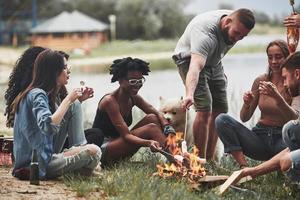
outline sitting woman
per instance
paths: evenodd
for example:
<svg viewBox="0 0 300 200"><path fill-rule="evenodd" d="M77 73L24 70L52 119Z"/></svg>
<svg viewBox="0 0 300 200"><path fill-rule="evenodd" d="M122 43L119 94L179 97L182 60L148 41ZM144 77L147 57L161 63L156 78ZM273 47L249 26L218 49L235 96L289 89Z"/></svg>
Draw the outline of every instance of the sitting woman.
<svg viewBox="0 0 300 200"><path fill-rule="evenodd" d="M76 101L71 105L60 126L60 133L55 136L54 140L59 141L55 143L54 152L58 153L62 151L64 147L70 147L74 145L81 145L87 142L89 143L102 144L103 140L103 135L100 130L96 129L91 129L83 130L83 124L81 106L81 102L85 101L93 96L93 88L85 87L83 91L83 95L79 97L79 101ZM37 46L33 46L25 50L24 52L18 60L10 75L7 89L4 96L5 97L6 105L5 114L7 117L6 123L7 127L13 127L14 123L14 115L12 111L12 103L18 94L24 91L28 86L32 80L33 66L35 60L39 53L45 50L45 48ZM59 88L59 90L55 99L56 106L58 106L68 93L64 85ZM64 57L64 59L67 66L69 55L61 51L58 52ZM96 138L92 137L96 134L99 136ZM65 144L67 136L69 138ZM86 136L86 140L84 137L84 132ZM70 72L68 69L68 75Z"/></svg>
<svg viewBox="0 0 300 200"><path fill-rule="evenodd" d="M110 74L112 74L111 82L115 82L118 81L119 86L116 90L109 94L107 94L99 101L97 110L93 125L93 128L97 128L101 129L104 135L104 141L101 147L103 154L101 161L107 163L131 156L141 147L149 147L153 152L158 148L163 147L166 137L170 133L175 133L174 129L170 126L167 120L152 106L143 99L138 93L140 89L145 81L144 75L148 75L149 69L149 64L139 59L126 58L115 60L110 67ZM132 122L132 109L135 105L147 114L147 115L130 130L128 129Z"/></svg>
<svg viewBox="0 0 300 200"><path fill-rule="evenodd" d="M226 153L230 153L238 163L241 168L248 165L244 155L245 155L253 159L263 161L271 158L285 148L282 138L282 127L288 121L296 118L295 114L289 108L292 102L292 98L290 94L283 84L283 80L280 67L284 60L289 54L288 48L286 42L279 40L275 40L268 45L266 51L268 58L268 73L258 76L253 83L251 91L246 92L243 97L244 103L240 112L240 117L243 122L248 121L252 116L257 106L261 110L261 115L259 120L255 127L250 130L227 114L222 114L217 117L215 121L217 132L224 145L224 149Z"/></svg>
<svg viewBox="0 0 300 200"><path fill-rule="evenodd" d="M98 166L101 155L101 151L99 147L91 144L87 145L83 145L66 150L62 153L56 153L54 150L57 142L62 142L54 139L60 132L61 124L65 115L70 107L76 100L82 96L82 90L79 88L75 89L63 98L62 102L57 107L56 100L59 89L67 84L69 77L69 70L67 66L66 61L61 53L47 49L40 53L35 60L32 78L32 80L28 87L16 97L12 104L13 108L11 112L15 113L14 130L14 144L13 149L15 162L14 164L13 175L20 178L19 172L29 167L33 150L35 149L38 152L39 172L40 179L53 178L68 172L78 172L86 175L92 173L94 169ZM84 143L84 134L81 143ZM75 123L71 125L77 126Z"/></svg>

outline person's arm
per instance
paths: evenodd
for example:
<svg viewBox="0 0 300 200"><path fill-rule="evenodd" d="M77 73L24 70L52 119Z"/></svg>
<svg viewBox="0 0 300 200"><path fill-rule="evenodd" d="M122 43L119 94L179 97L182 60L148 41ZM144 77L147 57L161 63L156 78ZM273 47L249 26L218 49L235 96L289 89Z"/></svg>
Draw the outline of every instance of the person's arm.
<svg viewBox="0 0 300 200"><path fill-rule="evenodd" d="M298 14L294 15L292 15L285 18L284 20L284 24L287 28L289 26L296 27L300 28L300 15Z"/></svg>
<svg viewBox="0 0 300 200"><path fill-rule="evenodd" d="M53 114L51 117L51 120L54 125L59 125L65 114L69 108L70 105L77 99L81 96L82 96L82 93L80 88L76 88L78 89L73 89L73 91L68 94L61 103L57 109Z"/></svg>
<svg viewBox="0 0 300 200"><path fill-rule="evenodd" d="M120 109L118 104L114 98L109 95L105 96L107 97L104 97L99 105L99 108L106 111L112 123L120 134L120 136L124 138L127 142L146 147L151 147L152 145L152 140L148 140L140 138L130 133L129 129L120 112Z"/></svg>
<svg viewBox="0 0 300 200"><path fill-rule="evenodd" d="M134 98L135 105L143 111L144 113L149 114L155 114L158 118L160 122L162 130L166 125L168 125L170 124L167 119L165 119L163 115L156 109L150 104L144 100L141 96L137 95Z"/></svg>
<svg viewBox="0 0 300 200"><path fill-rule="evenodd" d="M191 59L188 72L186 78L185 89L186 87L186 96L183 100L183 106L186 110L187 109L194 103L194 93L197 86L200 73L204 67L205 65L206 59L202 56L201 55L192 53L191 55Z"/></svg>
<svg viewBox="0 0 300 200"><path fill-rule="evenodd" d="M248 176L249 175L253 178L262 175L278 170L285 171L289 169L292 165L292 162L289 149L287 148L282 151L269 160L262 163L254 167L247 167L243 169L242 170L242 177Z"/></svg>
<svg viewBox="0 0 300 200"><path fill-rule="evenodd" d="M289 105L281 95L278 90L276 86L271 82L262 81L260 84L259 89L261 94L264 94L269 96L275 99L277 107L282 115L286 120L290 120L297 119L298 115L297 111Z"/></svg>
<svg viewBox="0 0 300 200"><path fill-rule="evenodd" d="M252 116L258 104L259 97L259 93L258 90L260 78L256 78L252 85L251 91L245 92L243 98L243 100L244 102L240 112L240 118L242 122L245 122L249 120Z"/></svg>

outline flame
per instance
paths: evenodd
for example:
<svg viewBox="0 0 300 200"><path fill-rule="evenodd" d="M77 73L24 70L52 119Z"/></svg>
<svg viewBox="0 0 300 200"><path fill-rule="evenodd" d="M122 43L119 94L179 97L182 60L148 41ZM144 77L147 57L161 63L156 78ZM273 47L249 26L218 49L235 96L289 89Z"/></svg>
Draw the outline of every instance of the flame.
<svg viewBox="0 0 300 200"><path fill-rule="evenodd" d="M177 132L176 135L170 134L169 135L166 140L166 144L169 150L172 155L180 155L182 154L181 147L180 149L179 145L182 140L183 134L181 132Z"/></svg>
<svg viewBox="0 0 300 200"><path fill-rule="evenodd" d="M180 145L183 140L182 138L183 134L181 132L177 132L175 136L171 134L167 137L166 142L167 147L169 151L172 155L179 155L184 157L182 158L184 158L182 162L178 161L174 163L169 164L157 165L158 172L157 173L160 177L167 178L175 176L183 177L187 177L189 181L196 183L199 178L200 178L206 175L205 169L202 165L203 163L203 159L199 159L198 155L199 151L195 146L193 148L191 153L184 153L183 155Z"/></svg>

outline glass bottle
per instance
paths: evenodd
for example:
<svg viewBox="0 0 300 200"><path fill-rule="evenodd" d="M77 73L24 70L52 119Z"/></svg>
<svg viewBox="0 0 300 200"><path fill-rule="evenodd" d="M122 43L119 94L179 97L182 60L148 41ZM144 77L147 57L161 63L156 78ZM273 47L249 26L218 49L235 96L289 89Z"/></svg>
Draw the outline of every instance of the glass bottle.
<svg viewBox="0 0 300 200"><path fill-rule="evenodd" d="M39 185L39 166L37 152L35 148L32 153L32 157L30 165L30 184L35 185Z"/></svg>

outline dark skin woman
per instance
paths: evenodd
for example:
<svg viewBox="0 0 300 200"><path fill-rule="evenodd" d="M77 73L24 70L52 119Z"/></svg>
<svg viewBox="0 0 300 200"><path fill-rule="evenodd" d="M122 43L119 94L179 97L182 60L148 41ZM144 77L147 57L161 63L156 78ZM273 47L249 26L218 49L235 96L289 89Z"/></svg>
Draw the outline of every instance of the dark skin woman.
<svg viewBox="0 0 300 200"><path fill-rule="evenodd" d="M115 161L127 157L132 156L141 147L149 147L153 152L160 148L164 147L165 140L167 134L175 132L166 119L151 105L142 98L138 93L145 81L144 76L150 72L148 64L140 59L128 57L128 58L119 59L114 61L110 68L110 73L112 76L111 82L118 82L119 86L116 90L104 96L99 102L96 115L94 122L93 127L101 129L105 137L104 142L101 147L103 152L103 156L102 159L104 163ZM135 105L147 115L142 119L130 130L129 127L132 122L132 109Z"/></svg>

